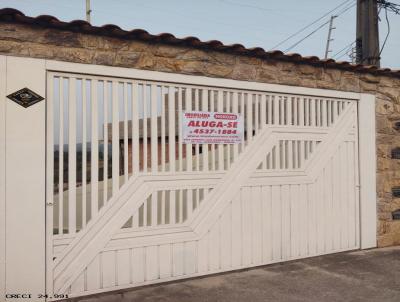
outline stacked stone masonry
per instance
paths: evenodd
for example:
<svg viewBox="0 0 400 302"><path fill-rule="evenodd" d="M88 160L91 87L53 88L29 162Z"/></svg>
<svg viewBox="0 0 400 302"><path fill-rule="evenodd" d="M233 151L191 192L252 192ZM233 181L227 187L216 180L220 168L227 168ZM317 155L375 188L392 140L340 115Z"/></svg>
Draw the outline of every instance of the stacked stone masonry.
<svg viewBox="0 0 400 302"><path fill-rule="evenodd" d="M332 68L317 67L310 65L235 55L227 53L183 47L90 35L67 31L9 23L0 23L0 54L51 59L79 63L96 64L177 73L269 83L357 92L370 93L376 95L377 169L377 187L378 203L377 207L378 223L378 243L380 247L400 244L400 221L393 221L391 212L400 208L400 198L392 198L391 187L400 185L400 160L391 160L391 150L400 145L400 133L394 129L394 123L400 120L400 78L389 76L376 76L372 74L351 72Z"/></svg>

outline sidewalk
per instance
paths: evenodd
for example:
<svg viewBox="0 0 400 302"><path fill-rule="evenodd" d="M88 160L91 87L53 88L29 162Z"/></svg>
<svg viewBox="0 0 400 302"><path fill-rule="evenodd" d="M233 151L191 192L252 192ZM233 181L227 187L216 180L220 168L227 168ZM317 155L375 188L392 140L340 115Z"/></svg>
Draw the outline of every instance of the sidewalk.
<svg viewBox="0 0 400 302"><path fill-rule="evenodd" d="M151 302L155 301L172 302L211 302L215 301L222 302L286 302L297 301L334 302L356 301L369 302L400 301L400 247L351 252L331 255L267 266L240 272L234 272L208 277L152 286L121 292L72 299L72 301L87 302Z"/></svg>

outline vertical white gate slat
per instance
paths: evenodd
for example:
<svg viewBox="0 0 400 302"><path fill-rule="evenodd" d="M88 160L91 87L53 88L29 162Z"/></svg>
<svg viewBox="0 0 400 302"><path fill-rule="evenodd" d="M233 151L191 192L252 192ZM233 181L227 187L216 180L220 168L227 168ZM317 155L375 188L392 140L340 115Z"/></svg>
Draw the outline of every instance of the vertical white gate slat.
<svg viewBox="0 0 400 302"><path fill-rule="evenodd" d="M119 117L119 104L118 89L119 83L115 79L112 83L112 194L114 194L118 191L119 187L120 161L119 150L120 152L120 141L119 132L120 127L119 122L120 118Z"/></svg>
<svg viewBox="0 0 400 302"><path fill-rule="evenodd" d="M165 172L166 168L165 166L166 162L166 156L165 152L166 152L165 148L166 142L165 144L166 136L166 130L165 126L166 122L166 104L164 94L164 92L166 88L163 86L161 86L161 135L161 171Z"/></svg>
<svg viewBox="0 0 400 302"><path fill-rule="evenodd" d="M183 113L183 105L182 88L178 88L178 136L178 149L179 167L178 172L180 172L184 171L183 162L183 149L182 126L182 121L181 117Z"/></svg>
<svg viewBox="0 0 400 302"><path fill-rule="evenodd" d="M281 210L280 187L281 186L272 186L272 211L271 209L272 217L272 236L273 234L272 243L272 260L277 261L281 259L281 219L282 215Z"/></svg>
<svg viewBox="0 0 400 302"><path fill-rule="evenodd" d="M233 113L238 113L239 106L238 101L238 94L237 92L233 92L233 96L232 103ZM239 153L238 144L234 144L233 149L233 162L235 162L237 158ZM243 114L242 117L243 119ZM265 112L264 113L265 115Z"/></svg>
<svg viewBox="0 0 400 302"><path fill-rule="evenodd" d="M209 144L203 144L202 147L202 171L206 172L207 171L209 170L209 154L208 152ZM208 90L204 89L202 91L201 106L201 110L204 111L209 111L208 104Z"/></svg>
<svg viewBox="0 0 400 302"><path fill-rule="evenodd" d="M215 144L211 144L210 146L211 148L211 152L210 150L211 156L210 155L211 160L211 170L214 171L216 170L216 162L215 148ZM213 112L218 111L216 110L215 97L215 92L214 90L210 90L210 111Z"/></svg>
<svg viewBox="0 0 400 302"><path fill-rule="evenodd" d="M69 78L69 92L68 94L69 98L68 102L69 108L68 113L69 119L68 156L68 177L69 175L68 184L69 189L68 200L68 209L69 207L68 220L69 220L68 225L69 233L76 233L76 143L77 145L76 138L76 78Z"/></svg>
<svg viewBox="0 0 400 302"><path fill-rule="evenodd" d="M197 142L195 145L194 143L195 155L195 169L196 171L200 171L200 158L199 145ZM199 89L197 88L195 89L194 90L194 111L199 111Z"/></svg>
<svg viewBox="0 0 400 302"><path fill-rule="evenodd" d="M291 203L290 194L290 185L283 185L281 188L282 196L281 194L282 212L282 244L281 242L282 248L282 259L290 259L291 250L290 239L291 241L290 235L291 231L290 226L290 201Z"/></svg>
<svg viewBox="0 0 400 302"><path fill-rule="evenodd" d="M218 144L217 146L218 154L217 156L218 170L221 171L224 169L224 145ZM218 112L222 112L224 111L223 104L223 92L222 90L218 90L217 93L217 108Z"/></svg>
<svg viewBox="0 0 400 302"><path fill-rule="evenodd" d="M108 111L111 91L110 93L109 85L107 81L103 81L103 129L104 135L103 144L104 148L103 153L104 151L103 158L104 158L103 163L103 205L107 204L108 196L108 177L109 179L108 170L108 164L109 166L108 159L109 155L108 154L109 136L108 132L109 118L108 120L109 113Z"/></svg>
<svg viewBox="0 0 400 302"><path fill-rule="evenodd" d="M59 216L58 220L59 222L58 231L59 235L64 233L64 197L63 191L64 175L64 109L63 111L64 105L64 87L63 80L61 76L59 79L59 137L59 173L58 194L59 212Z"/></svg>
<svg viewBox="0 0 400 302"><path fill-rule="evenodd" d="M98 148L98 110L97 87L97 80L92 79L90 88L91 98L91 112L92 116L91 131L91 217L92 219L96 216L99 209L98 200L98 153L99 155Z"/></svg>
<svg viewBox="0 0 400 302"><path fill-rule="evenodd" d="M168 97L169 103L168 101L169 109L168 107L169 119L168 131L169 137L168 141L169 147L169 167L170 167L169 171L174 173L176 169L175 164L175 157L176 159L175 151L175 147L176 145L175 140L176 134L175 125L176 121L175 116L176 115L175 108L175 88L170 86L169 89L169 99Z"/></svg>
<svg viewBox="0 0 400 302"><path fill-rule="evenodd" d="M227 269L231 267L232 260L232 250L231 245L232 247L231 239L232 241L231 227L232 221L231 219L232 203L230 203L225 212L221 217L221 226L220 224L221 239L220 246L221 244L220 251L220 267L223 269Z"/></svg>
<svg viewBox="0 0 400 302"><path fill-rule="evenodd" d="M47 80L48 86L46 108L46 128L47 126L46 137L47 144L46 149L47 154L46 167L46 179L47 184L46 189L46 203L48 206L46 209L46 220L52 224L55 224L53 217L53 210L49 206L54 204L54 179L53 175L54 171L54 130L54 118L53 114L54 108L54 89L55 79L52 74L47 74ZM51 294L53 291L53 276L52 272L53 268L53 245L51 244L53 239L54 226L46 228L46 263L47 270L46 279L46 294ZM60 149L61 144L59 144Z"/></svg>
<svg viewBox="0 0 400 302"><path fill-rule="evenodd" d="M127 84L125 81L123 84L123 93L124 113L124 140L123 144L124 148L124 183L128 182L129 173L128 169L129 165L128 148L128 89Z"/></svg>
<svg viewBox="0 0 400 302"><path fill-rule="evenodd" d="M251 194L251 187L242 187L241 191L242 213L242 233L243 235L242 240L243 252L242 261L242 265L247 266L251 265L252 257L252 227Z"/></svg>
<svg viewBox="0 0 400 302"><path fill-rule="evenodd" d="M169 214L170 224L175 224L177 220L176 219L176 199L175 190L170 190L169 193L169 209L170 213Z"/></svg>
<svg viewBox="0 0 400 302"><path fill-rule="evenodd" d="M270 262L272 259L272 207L271 190L271 186L262 186L262 205L263 227L262 231L263 235L262 245L263 255L263 262L266 263Z"/></svg>
<svg viewBox="0 0 400 302"><path fill-rule="evenodd" d="M142 139L143 149L143 154L141 159L143 162L143 172L147 172L148 166L148 158L147 160L148 154L148 142L147 127L148 115L147 111L148 107L147 96L147 86L146 82L141 84L142 90L142 96L140 101L142 102L141 107L142 105L143 113L142 117L143 127Z"/></svg>
<svg viewBox="0 0 400 302"><path fill-rule="evenodd" d="M153 173L157 172L158 168L158 150L157 146L158 144L157 113L157 96L156 89L157 89L156 85L152 84L151 83L150 90L150 94L151 110L150 114L151 128L151 133L150 131L151 139L151 172ZM171 100L168 101L171 102Z"/></svg>
<svg viewBox="0 0 400 302"><path fill-rule="evenodd" d="M86 211L87 205L87 185L86 187L87 179L87 109L86 111L87 105L87 98L86 79L82 77L81 81L82 85L82 172L81 170L82 176L82 228L85 228L87 221L87 215Z"/></svg>
<svg viewBox="0 0 400 302"><path fill-rule="evenodd" d="M173 275L174 276L179 276L183 275L184 267L184 262L183 264L184 258L182 257L183 253L183 243L175 243L177 244L173 244L172 253Z"/></svg>
<svg viewBox="0 0 400 302"><path fill-rule="evenodd" d="M186 86L185 93L185 111L188 112L192 111L192 92L191 88L187 87ZM186 144L186 171L192 171L192 144Z"/></svg>
<svg viewBox="0 0 400 302"><path fill-rule="evenodd" d="M132 127L131 131L132 135L132 173L133 175L137 175L140 171L139 160L139 110L138 110L140 102L139 99L138 91L139 87L137 83L135 82L131 82L132 88Z"/></svg>
<svg viewBox="0 0 400 302"><path fill-rule="evenodd" d="M348 168L347 147L347 143L346 141L341 144L340 149L340 169L341 173L340 177L341 181L340 186L341 184L341 196L340 198L342 202L342 210L341 215L343 223L342 224L342 231L341 244L342 248L349 248L349 239L348 234L349 224L348 203L349 195L348 184L349 182L347 172Z"/></svg>
<svg viewBox="0 0 400 302"><path fill-rule="evenodd" d="M128 249L124 249L122 250L118 250L116 259L117 261L116 267L117 273L117 286L126 285L130 284L131 282L131 278L130 273L131 275L130 262L130 250Z"/></svg>
<svg viewBox="0 0 400 302"><path fill-rule="evenodd" d="M261 192L261 186L255 186L251 188L252 217L252 232L253 236L252 241L252 265L258 265L262 263L262 215Z"/></svg>

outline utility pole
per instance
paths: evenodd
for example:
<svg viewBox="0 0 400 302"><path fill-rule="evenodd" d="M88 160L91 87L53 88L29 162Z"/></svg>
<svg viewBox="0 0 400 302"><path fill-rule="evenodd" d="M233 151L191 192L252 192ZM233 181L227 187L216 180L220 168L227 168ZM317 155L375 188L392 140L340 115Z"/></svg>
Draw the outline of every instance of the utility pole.
<svg viewBox="0 0 400 302"><path fill-rule="evenodd" d="M325 57L326 60L328 58L328 54L331 52L330 47L330 42L334 40L331 37L333 29L337 29L334 27L333 26L333 20L338 16L332 15L330 21L329 29L328 34L326 46Z"/></svg>
<svg viewBox="0 0 400 302"><path fill-rule="evenodd" d="M356 63L361 64L373 65L379 67L380 67L380 55L379 40L378 17L378 5L377 0L357 0L357 10L356 47L357 51L356 56L357 58Z"/></svg>
<svg viewBox="0 0 400 302"><path fill-rule="evenodd" d="M90 23L91 21L91 11L92 13L90 6L90 0L86 0L86 21Z"/></svg>

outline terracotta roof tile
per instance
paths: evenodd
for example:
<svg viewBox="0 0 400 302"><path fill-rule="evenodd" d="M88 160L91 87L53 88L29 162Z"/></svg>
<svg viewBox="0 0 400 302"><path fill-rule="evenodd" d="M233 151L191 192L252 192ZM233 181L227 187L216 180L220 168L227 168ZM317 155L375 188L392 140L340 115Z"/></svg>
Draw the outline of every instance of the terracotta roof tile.
<svg viewBox="0 0 400 302"><path fill-rule="evenodd" d="M374 66L355 64L343 61L336 61L332 59L321 59L316 56L306 56L304 57L297 53L291 53L285 54L281 51L277 50L267 51L260 47L248 48L240 44L224 45L220 40L202 41L196 37L191 36L182 38L178 38L169 33L161 33L157 35L153 35L142 29L134 29L129 31L121 29L118 25L108 24L101 26L94 26L83 20L76 20L68 22L61 21L54 16L42 15L35 17L26 16L21 11L10 8L0 9L0 22L10 22L35 25L48 28L52 28L97 35L111 36L119 38L139 40L156 42L177 45L183 45L196 48L207 49L238 54L293 62L340 69L358 72L362 72L400 77L400 70L392 70L388 68L378 68Z"/></svg>

